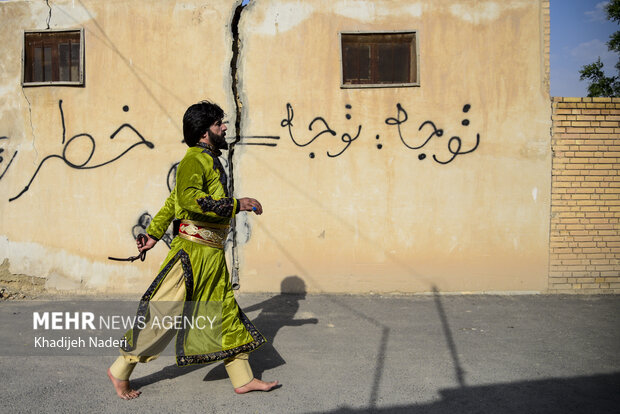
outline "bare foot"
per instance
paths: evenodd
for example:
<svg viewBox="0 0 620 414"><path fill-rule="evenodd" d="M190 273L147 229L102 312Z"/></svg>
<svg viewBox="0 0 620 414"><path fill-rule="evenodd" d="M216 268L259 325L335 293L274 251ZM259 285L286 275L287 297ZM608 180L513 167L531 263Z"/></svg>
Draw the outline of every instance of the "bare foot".
<svg viewBox="0 0 620 414"><path fill-rule="evenodd" d="M242 394L253 391L264 391L266 392L271 390L278 385L278 381L269 382L265 382L261 380L254 378L251 382L239 388L235 388L235 392L238 394Z"/></svg>
<svg viewBox="0 0 620 414"><path fill-rule="evenodd" d="M129 386L129 380L120 380L114 377L111 373L109 368L107 372L109 378L112 382L117 394L121 399L128 400L136 398L141 394L141 392L133 389Z"/></svg>

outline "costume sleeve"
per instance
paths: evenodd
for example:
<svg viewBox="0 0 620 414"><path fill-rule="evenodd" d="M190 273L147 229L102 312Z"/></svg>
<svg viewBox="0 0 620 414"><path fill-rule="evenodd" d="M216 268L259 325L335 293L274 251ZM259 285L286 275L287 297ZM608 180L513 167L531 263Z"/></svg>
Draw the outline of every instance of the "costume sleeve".
<svg viewBox="0 0 620 414"><path fill-rule="evenodd" d="M175 213L176 187L174 189L166 200L163 206L155 216L149 225L146 231L151 238L158 240L164 235L172 220L174 219Z"/></svg>
<svg viewBox="0 0 620 414"><path fill-rule="evenodd" d="M218 198L201 190L207 187L205 181L204 168L200 162L194 158L185 158L179 165L177 171L177 196L180 207L188 211L214 217L233 218L238 209L238 200L232 197L226 197ZM212 170L212 166L209 167L207 171Z"/></svg>

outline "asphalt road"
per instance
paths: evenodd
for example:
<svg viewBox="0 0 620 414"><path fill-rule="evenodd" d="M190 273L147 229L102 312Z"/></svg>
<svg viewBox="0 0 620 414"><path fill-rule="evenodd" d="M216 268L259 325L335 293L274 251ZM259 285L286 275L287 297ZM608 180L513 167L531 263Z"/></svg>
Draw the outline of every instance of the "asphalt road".
<svg viewBox="0 0 620 414"><path fill-rule="evenodd" d="M138 365L132 377L133 384L142 391L141 397L132 401L122 401L117 398L105 373L114 356L67 356L7 355L8 351L1 351L0 412L116 412L287 413L620 413L620 295L588 296L528 295L504 296L455 295L403 296L362 296L241 294L238 301L259 329L272 342L251 354L255 376L267 380L278 379L283 386L269 393L235 394L221 364L176 368L172 356L163 356L151 363ZM19 317L45 307L46 302L22 300L0 302L0 350L20 333Z"/></svg>

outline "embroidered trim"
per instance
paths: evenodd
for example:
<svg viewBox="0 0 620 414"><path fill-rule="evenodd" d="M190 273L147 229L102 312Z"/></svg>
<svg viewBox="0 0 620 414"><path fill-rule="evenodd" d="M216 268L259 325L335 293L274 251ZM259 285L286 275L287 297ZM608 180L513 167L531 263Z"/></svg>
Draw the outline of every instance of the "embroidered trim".
<svg viewBox="0 0 620 414"><path fill-rule="evenodd" d="M228 185L227 175L218 157L221 156L221 151L203 142L200 142L196 145L205 149L201 152L207 154L212 157L213 163L213 170L219 173L219 180L223 187L226 197L230 196Z"/></svg>
<svg viewBox="0 0 620 414"><path fill-rule="evenodd" d="M209 151L212 154L219 157L222 154L220 150L211 145L204 142L199 142L194 146L200 147L204 149Z"/></svg>
<svg viewBox="0 0 620 414"><path fill-rule="evenodd" d="M238 354L243 353L247 353L255 350L267 342L267 341L264 337L256 328L243 312L239 309L239 318L252 337L252 341L246 344L230 349L207 354L187 356L183 354L182 347L177 349L177 365L180 366L209 363L233 357ZM177 336L177 346L179 344Z"/></svg>
<svg viewBox="0 0 620 414"><path fill-rule="evenodd" d="M136 315L138 321L142 317L146 317L148 310L149 302L159 286L172 268L179 260L181 261L186 288L186 300L193 297L193 285L194 287L193 273L189 256L182 248L166 265L157 276L141 298ZM126 352L130 352L136 349L136 345L140 331L136 324L133 329L132 344L126 340L122 341L121 349ZM126 339L124 336L122 339Z"/></svg>
<svg viewBox="0 0 620 414"><path fill-rule="evenodd" d="M176 333L176 360L178 366L209 363L229 358L241 353L247 353L255 350L267 342L267 341L242 311L239 309L239 319L253 338L251 342L231 349L219 351L213 353L188 356L184 355L184 346L185 333L183 329ZM148 304L159 286L174 265L179 259L182 264L186 287L186 294L183 312L183 316L190 318L193 310L191 299L193 296L193 274L189 256L182 248L165 266L152 283L142 297L137 312L137 317L145 317L148 310ZM132 345L127 340L121 341L125 345L120 348L126 352L130 352L134 350L141 330L136 327L133 328Z"/></svg>
<svg viewBox="0 0 620 414"><path fill-rule="evenodd" d="M179 220L179 222L192 224L197 226L214 228L217 229L223 229L227 230L230 228L230 224L213 223L209 222L192 220L186 219L181 219L183 220Z"/></svg>
<svg viewBox="0 0 620 414"><path fill-rule="evenodd" d="M210 223L198 222L194 222L187 220L182 220L179 227L179 237L201 244L216 248L223 249L227 237L229 225L211 225Z"/></svg>
<svg viewBox="0 0 620 414"><path fill-rule="evenodd" d="M234 199L231 197L223 198L218 200L214 200L210 195L205 197L199 198L196 201L199 205L201 209L204 213L213 212L219 216L222 217L228 218L232 217L233 210L234 206Z"/></svg>

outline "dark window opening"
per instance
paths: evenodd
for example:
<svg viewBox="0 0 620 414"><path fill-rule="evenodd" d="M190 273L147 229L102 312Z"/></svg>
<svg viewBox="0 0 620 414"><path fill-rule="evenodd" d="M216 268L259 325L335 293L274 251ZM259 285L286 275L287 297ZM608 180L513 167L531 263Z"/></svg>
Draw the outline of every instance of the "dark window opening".
<svg viewBox="0 0 620 414"><path fill-rule="evenodd" d="M72 84L79 85L83 84L83 57L82 46L83 41L82 30L68 31L28 32L24 33L24 75L23 80L24 84Z"/></svg>
<svg viewBox="0 0 620 414"><path fill-rule="evenodd" d="M341 33L342 73L343 86L370 85L382 86L401 85L418 85L418 79L416 40L416 33L412 32L405 33Z"/></svg>

